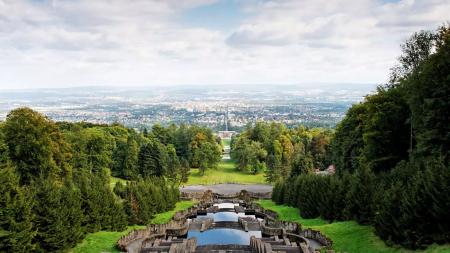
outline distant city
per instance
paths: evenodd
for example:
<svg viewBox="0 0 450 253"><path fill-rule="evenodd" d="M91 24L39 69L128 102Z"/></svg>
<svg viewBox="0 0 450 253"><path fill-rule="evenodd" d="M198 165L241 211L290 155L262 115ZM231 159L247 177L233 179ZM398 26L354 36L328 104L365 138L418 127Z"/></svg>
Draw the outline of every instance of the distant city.
<svg viewBox="0 0 450 253"><path fill-rule="evenodd" d="M251 86L211 86L132 88L108 87L85 87L58 89L20 90L0 90L0 120L4 120L10 110L19 107L28 106L43 113L53 120L75 122L83 121L101 124L119 123L129 127L139 129L148 128L157 123L163 125L186 123L204 125L216 130L225 130L225 118L228 110L228 130L240 130L247 125L259 121L281 122L291 126L302 124L309 127L334 127L343 117L350 106L362 100L364 95L374 90L376 86L363 84L359 85L340 85L338 90L332 86L323 85L303 86L277 86L273 85Z"/></svg>

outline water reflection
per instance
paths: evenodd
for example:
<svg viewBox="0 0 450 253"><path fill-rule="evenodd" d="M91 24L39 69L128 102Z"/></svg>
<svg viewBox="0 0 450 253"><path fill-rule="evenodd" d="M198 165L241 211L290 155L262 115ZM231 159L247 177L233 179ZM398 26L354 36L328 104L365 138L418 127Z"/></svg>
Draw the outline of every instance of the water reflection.
<svg viewBox="0 0 450 253"><path fill-rule="evenodd" d="M257 238L261 238L261 231L251 231L247 232L240 230L225 228L219 228L215 229L211 229L204 232L194 231L188 231L188 238L197 237L197 244L199 245L218 244L223 245L230 244L249 245L250 241L250 237L253 235L257 237Z"/></svg>
<svg viewBox="0 0 450 253"><path fill-rule="evenodd" d="M218 212L216 213L207 213L207 215L199 216L197 216L197 219L211 218L216 222L228 221L229 222L238 222L238 217L250 217L255 218L255 216L253 215L245 215L245 213L225 212Z"/></svg>
<svg viewBox="0 0 450 253"><path fill-rule="evenodd" d="M229 208L233 209L234 207L239 205L240 204L228 203L217 203L219 204L214 204L214 206L218 206L219 209L225 208Z"/></svg>

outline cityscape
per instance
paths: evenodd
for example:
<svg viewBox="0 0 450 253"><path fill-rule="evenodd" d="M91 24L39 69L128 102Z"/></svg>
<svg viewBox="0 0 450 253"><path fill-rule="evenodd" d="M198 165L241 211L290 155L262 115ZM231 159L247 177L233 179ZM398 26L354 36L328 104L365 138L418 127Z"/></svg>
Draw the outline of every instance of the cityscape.
<svg viewBox="0 0 450 253"><path fill-rule="evenodd" d="M243 91L234 86L226 87L213 86L209 87L201 86L186 87L138 88L98 87L88 87L57 89L23 90L6 90L0 93L0 120L4 120L8 112L15 108L26 106L30 107L44 114L53 120L58 121L78 122L82 121L99 124L108 124L117 123L137 129L148 128L155 124L167 125L184 123L189 124L196 124L209 127L217 131L225 128L225 116L228 111L228 129L233 130L240 130L249 124L261 121L284 123L289 126L302 125L310 127L333 127L344 117L345 113L352 104L361 101L370 89L374 89L375 85L360 85L361 89L342 89L336 90L323 88L319 89L306 89L295 85L285 86L281 89L276 86L265 86L265 88L248 87Z"/></svg>

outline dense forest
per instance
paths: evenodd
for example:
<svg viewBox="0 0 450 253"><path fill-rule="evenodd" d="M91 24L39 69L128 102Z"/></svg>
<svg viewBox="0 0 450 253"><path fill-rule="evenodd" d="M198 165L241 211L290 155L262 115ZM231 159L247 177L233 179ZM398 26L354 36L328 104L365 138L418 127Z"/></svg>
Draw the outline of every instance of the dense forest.
<svg viewBox="0 0 450 253"><path fill-rule="evenodd" d="M216 166L220 159L221 149L217 139L213 136L211 130L195 126L173 126L166 128L156 125L150 131L144 130L140 133L119 125L97 125L86 123L55 123L39 113L28 108L20 108L10 112L0 126L0 252L61 252L74 246L83 239L86 233L102 230L123 230L127 225L148 223L154 214L172 209L179 198L178 184L186 181L190 167L198 167L204 169ZM110 180L111 175L129 180L126 184L118 183L111 189Z"/></svg>
<svg viewBox="0 0 450 253"><path fill-rule="evenodd" d="M328 129L314 128L308 129L303 126L299 126L295 128L287 128L284 124L259 122L251 126L231 140L231 154L238 164L238 169L242 171L255 173L266 172L267 182L275 182L279 180L304 173L312 172L313 169L323 170L329 163L326 156L328 147L332 136L332 131Z"/></svg>
<svg viewBox="0 0 450 253"><path fill-rule="evenodd" d="M359 223L374 225L376 233L389 244L397 244L410 248L423 248L432 243L450 243L450 222L448 218L450 207L450 71L450 28L444 26L433 32L423 31L415 34L402 45L403 54L399 57L399 64L393 68L389 83L379 87L375 93L367 96L363 102L353 105L335 130L326 154L330 162L336 166L337 174L333 176L321 176L305 173L299 175L291 172L290 176L276 184L273 194L273 201L298 207L303 217L308 218L321 217L330 221L339 220L355 220Z"/></svg>

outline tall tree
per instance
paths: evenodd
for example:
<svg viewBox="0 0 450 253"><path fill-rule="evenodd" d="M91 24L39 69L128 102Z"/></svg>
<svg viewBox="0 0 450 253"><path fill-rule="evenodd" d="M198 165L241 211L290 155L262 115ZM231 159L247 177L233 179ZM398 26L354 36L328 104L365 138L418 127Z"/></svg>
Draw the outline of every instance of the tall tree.
<svg viewBox="0 0 450 253"><path fill-rule="evenodd" d="M156 177L160 177L164 176L167 171L167 151L164 145L156 141L150 141L150 142L141 146L138 157L138 165L140 174L144 177L154 176Z"/></svg>
<svg viewBox="0 0 450 253"><path fill-rule="evenodd" d="M23 187L19 186L19 181L13 170L10 166L0 167L0 252L27 252L34 251L36 247L33 241L33 239L36 234L36 229L33 225L33 214L32 212L33 202L31 194L27 194L28 190Z"/></svg>
<svg viewBox="0 0 450 253"><path fill-rule="evenodd" d="M118 141L115 149L112 156L113 163L112 170L115 176L124 177L122 178L132 179L137 177L138 173L138 167L137 169L138 161L138 157L139 149L137 141L135 140L133 136L128 136L126 141Z"/></svg>
<svg viewBox="0 0 450 253"><path fill-rule="evenodd" d="M57 177L71 172L67 162L71 156L68 145L65 143L59 130L53 122L39 113L28 108L20 108L12 111L8 114L3 127L4 139L8 147L9 155L19 174L21 182L28 183L33 179L42 175L46 177L50 176Z"/></svg>

